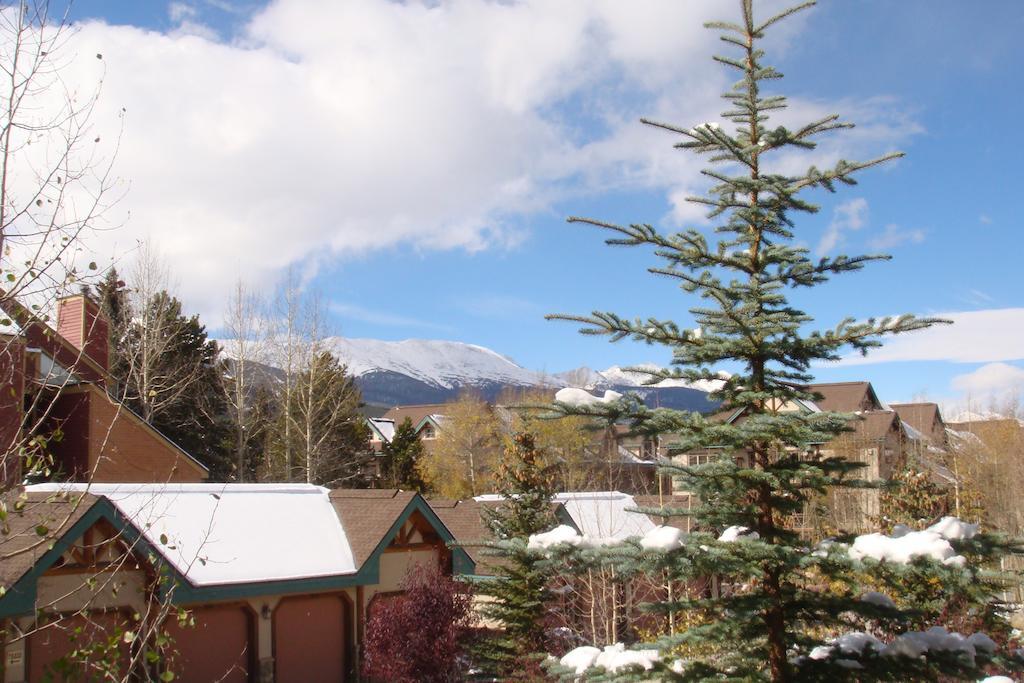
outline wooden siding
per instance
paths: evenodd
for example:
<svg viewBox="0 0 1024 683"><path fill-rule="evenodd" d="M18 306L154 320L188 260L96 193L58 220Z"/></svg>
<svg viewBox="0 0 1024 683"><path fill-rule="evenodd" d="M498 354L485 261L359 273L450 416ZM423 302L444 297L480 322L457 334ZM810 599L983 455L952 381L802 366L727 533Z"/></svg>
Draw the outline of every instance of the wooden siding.
<svg viewBox="0 0 1024 683"><path fill-rule="evenodd" d="M104 393L93 387L87 387L90 393L89 410L89 466L94 482L150 483L155 482L194 483L206 480L207 472L133 413L115 403Z"/></svg>

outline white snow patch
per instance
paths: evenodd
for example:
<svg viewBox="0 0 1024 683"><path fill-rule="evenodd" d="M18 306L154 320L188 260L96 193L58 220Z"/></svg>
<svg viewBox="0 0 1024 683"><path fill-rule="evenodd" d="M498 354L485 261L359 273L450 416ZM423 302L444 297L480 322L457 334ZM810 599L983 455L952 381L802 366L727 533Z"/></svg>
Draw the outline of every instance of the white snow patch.
<svg viewBox="0 0 1024 683"><path fill-rule="evenodd" d="M588 669L592 667L597 658L601 654L601 650L592 646L580 646L566 653L559 661L562 666L568 668L573 669L576 674L582 674Z"/></svg>
<svg viewBox="0 0 1024 683"><path fill-rule="evenodd" d="M622 398L622 394L611 390L605 390L603 397L597 397L582 389L574 388L563 388L556 393L555 401L578 407L612 403Z"/></svg>
<svg viewBox="0 0 1024 683"><path fill-rule="evenodd" d="M594 662L602 651L592 645L582 645L568 651L558 660L558 664L579 674L583 673L594 666Z"/></svg>
<svg viewBox="0 0 1024 683"><path fill-rule="evenodd" d="M603 667L609 672L615 673L627 667L637 665L649 671L660 658L657 650L627 650L621 642L605 647L595 660L594 666Z"/></svg>
<svg viewBox="0 0 1024 683"><path fill-rule="evenodd" d="M592 646L580 646L565 654L559 661L561 665L572 670L577 674L584 674L589 668L602 667L608 672L615 673L630 666L639 666L649 671L660 658L659 653L655 650L627 650L621 642L607 646L602 650Z"/></svg>
<svg viewBox="0 0 1024 683"><path fill-rule="evenodd" d="M975 647L976 651L980 651L989 654L993 654L997 647L996 642L983 632L977 632L968 637L968 641Z"/></svg>
<svg viewBox="0 0 1024 683"><path fill-rule="evenodd" d="M533 550L545 550L560 545L567 545L578 546L582 543L582 538L575 529L567 525L560 525L549 531L529 536L527 548Z"/></svg>
<svg viewBox="0 0 1024 683"><path fill-rule="evenodd" d="M727 528L717 539L721 542L735 542L741 540L755 540L759 538L759 534L755 531L751 531L747 527L734 525Z"/></svg>
<svg viewBox="0 0 1024 683"><path fill-rule="evenodd" d="M681 530L674 527L666 526L658 526L651 530L641 539L640 544L644 549L653 550L667 551L682 547L685 535Z"/></svg>
<svg viewBox="0 0 1024 683"><path fill-rule="evenodd" d="M941 626L934 626L923 632L910 632L899 635L882 650L884 656L903 656L917 658L932 652L940 651L961 653L973 662L975 656L979 650L988 653L995 652L995 643L984 633L975 633L968 637L956 632L951 632Z"/></svg>
<svg viewBox="0 0 1024 683"><path fill-rule="evenodd" d="M857 537L848 552L850 557L856 560L867 558L904 564L911 562L915 557L929 557L950 566L964 567L967 559L957 553L949 541L971 539L978 531L978 525L967 523L952 517L945 517L937 523L922 531L911 531L905 527L897 527L891 536L875 533Z"/></svg>
<svg viewBox="0 0 1024 683"><path fill-rule="evenodd" d="M954 517L949 516L941 518L941 520L927 529L938 534L944 538L950 540L968 540L974 537L977 533L979 529L979 524L972 524L964 522Z"/></svg>
<svg viewBox="0 0 1024 683"><path fill-rule="evenodd" d="M884 647L883 643L873 635L861 632L852 632L841 635L829 644L815 647L809 654L810 659L821 660L827 659L836 654L850 654L863 655L868 648L878 651L882 651Z"/></svg>

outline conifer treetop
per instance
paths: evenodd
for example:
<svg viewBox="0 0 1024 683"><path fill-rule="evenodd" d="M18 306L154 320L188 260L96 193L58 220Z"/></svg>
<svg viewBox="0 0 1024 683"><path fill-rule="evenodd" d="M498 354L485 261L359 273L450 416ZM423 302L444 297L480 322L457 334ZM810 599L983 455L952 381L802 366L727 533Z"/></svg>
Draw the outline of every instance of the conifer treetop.
<svg viewBox="0 0 1024 683"><path fill-rule="evenodd" d="M802 3L759 22L751 0L740 0L740 22L713 22L731 53L713 59L740 77L724 97L723 123L710 122L688 127L644 120L679 137L676 148L707 157L709 190L688 200L708 208L710 230L692 228L670 234L644 223L622 225L576 216L568 219L612 232L608 245L652 248L660 263L648 271L673 280L700 302L690 309L698 327L689 330L672 321L596 311L587 316L556 314L548 318L581 323L581 333L664 345L672 351L672 369L648 372L651 381L720 379L717 370L726 362L742 368L710 395L731 413L742 411L743 421L717 422L691 412L647 408L633 395L610 401L554 402L553 413L629 422L636 433L674 433L682 451L711 447L723 456L707 464L687 466L666 462L662 466L700 501L690 512L699 531L669 550L650 550L638 542L611 549L569 546L548 554L554 567L582 556L589 562L610 562L621 572L655 571L683 584L708 575L721 575L733 588L713 596L673 596L647 605L654 613L699 613L703 623L650 644L665 653L681 646L707 648L707 656L671 670L664 661L652 665L669 680L813 680L849 676L848 655L809 656L836 635L872 624L889 638L899 633L907 614L939 618L930 605L895 609L858 599L866 574L893 596L906 587L908 574L943 587L946 596L989 607L994 578L971 563L1019 547L986 535L949 541L954 552L966 557L962 568L921 556L905 566L856 557L842 549L854 539L839 537L831 550L816 549L795 531L793 521L811 500L836 488L878 486L854 477L864 463L822 454L817 447L847 430L848 415L785 410L785 405L817 398L807 387L812 363L838 359L847 349L867 353L886 337L922 329L943 320L905 315L857 320L848 317L829 329L812 330L813 318L788 300L791 290L821 286L831 278L889 258L885 255L833 256L814 260L798 242L797 217L819 210L806 195L854 184L857 173L903 156L897 151L865 161L840 160L827 169L810 166L800 174L785 173L777 162L783 153L814 150L820 137L853 127L834 114L792 128L772 124L771 116L787 106L785 98L766 89L783 76L766 62L759 43L768 28L815 3ZM979 672L976 662L880 657L869 647L855 663L860 680L905 680L942 674L973 676ZM727 539L720 534L728 527L745 528L742 539ZM651 676L628 668L609 677ZM665 509L664 516L676 516L684 511Z"/></svg>

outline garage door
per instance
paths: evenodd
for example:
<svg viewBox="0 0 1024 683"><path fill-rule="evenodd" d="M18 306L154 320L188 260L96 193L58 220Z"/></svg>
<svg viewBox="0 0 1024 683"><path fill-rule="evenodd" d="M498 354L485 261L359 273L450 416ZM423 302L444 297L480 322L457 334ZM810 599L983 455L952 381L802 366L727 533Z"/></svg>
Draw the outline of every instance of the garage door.
<svg viewBox="0 0 1024 683"><path fill-rule="evenodd" d="M282 599L274 613L274 648L276 683L305 683L309 681L344 681L346 673L347 623L349 610L343 598L337 595L324 596L307 596Z"/></svg>
<svg viewBox="0 0 1024 683"><path fill-rule="evenodd" d="M169 619L167 630L173 639L176 654L171 668L178 674L178 680L189 681L222 681L226 683L244 683L248 681L253 658L253 646L251 640L253 629L252 612L243 605L198 607L189 610L195 622L195 627L179 627L173 616Z"/></svg>

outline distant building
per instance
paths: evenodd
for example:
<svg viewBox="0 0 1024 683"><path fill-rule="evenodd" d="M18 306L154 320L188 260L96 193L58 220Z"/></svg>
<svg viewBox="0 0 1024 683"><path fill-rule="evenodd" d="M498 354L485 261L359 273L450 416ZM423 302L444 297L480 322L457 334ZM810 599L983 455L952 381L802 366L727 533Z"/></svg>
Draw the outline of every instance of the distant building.
<svg viewBox="0 0 1024 683"><path fill-rule="evenodd" d="M914 430L919 437L930 445L945 450L949 445L947 431L947 426L943 420L939 406L935 403L923 402L920 403L891 404L891 408L897 412L902 420Z"/></svg>

